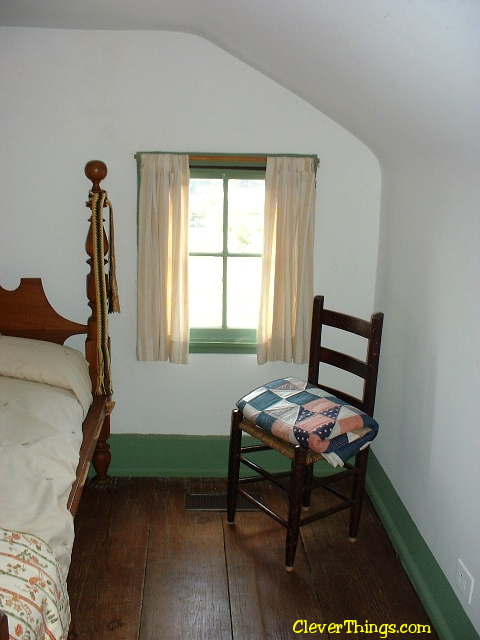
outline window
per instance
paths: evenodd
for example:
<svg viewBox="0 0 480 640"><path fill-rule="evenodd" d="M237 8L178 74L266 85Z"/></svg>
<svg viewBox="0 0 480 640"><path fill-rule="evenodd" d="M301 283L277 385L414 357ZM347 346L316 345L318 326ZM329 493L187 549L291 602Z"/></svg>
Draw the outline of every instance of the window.
<svg viewBox="0 0 480 640"><path fill-rule="evenodd" d="M313 239L314 233L316 156L277 155L271 156L232 156L139 151L136 155L138 178L137 356L139 360L166 360L178 364L187 364L190 341L192 352L256 352L258 364L278 360L299 363L307 362L310 330L311 302L313 295ZM192 189L192 208L189 212L190 185Z"/></svg>
<svg viewBox="0 0 480 640"><path fill-rule="evenodd" d="M265 170L246 166L197 166L191 161L190 166L189 210L189 284L190 352L256 353L262 261L264 204L265 198Z"/></svg>

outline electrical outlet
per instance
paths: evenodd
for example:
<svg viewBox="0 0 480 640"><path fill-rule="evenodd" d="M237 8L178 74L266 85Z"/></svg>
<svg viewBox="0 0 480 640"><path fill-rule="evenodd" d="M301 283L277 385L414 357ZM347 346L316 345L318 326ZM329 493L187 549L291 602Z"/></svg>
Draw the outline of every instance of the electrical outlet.
<svg viewBox="0 0 480 640"><path fill-rule="evenodd" d="M464 564L461 559L458 559L457 569L456 571L455 582L460 592L468 603L471 604L474 585L475 580Z"/></svg>

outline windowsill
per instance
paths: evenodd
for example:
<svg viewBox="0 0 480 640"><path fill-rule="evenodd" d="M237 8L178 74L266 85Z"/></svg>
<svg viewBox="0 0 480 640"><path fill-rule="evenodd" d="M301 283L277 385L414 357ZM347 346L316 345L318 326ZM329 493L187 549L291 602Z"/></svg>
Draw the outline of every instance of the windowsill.
<svg viewBox="0 0 480 640"><path fill-rule="evenodd" d="M190 342L189 347L189 353L200 353L207 354L205 353L216 354L222 353L231 354L256 354L257 349L257 345L255 344L227 342L209 342L204 341L200 342Z"/></svg>
<svg viewBox="0 0 480 640"><path fill-rule="evenodd" d="M189 339L189 353L208 353L217 354L221 353L238 354L256 354L257 348L257 334L256 330L247 328L242 329L198 328L191 328Z"/></svg>

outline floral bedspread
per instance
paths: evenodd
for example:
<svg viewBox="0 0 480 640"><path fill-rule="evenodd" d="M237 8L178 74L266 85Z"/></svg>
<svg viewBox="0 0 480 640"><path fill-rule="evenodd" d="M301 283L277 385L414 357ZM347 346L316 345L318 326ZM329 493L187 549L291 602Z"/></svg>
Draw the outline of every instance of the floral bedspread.
<svg viewBox="0 0 480 640"><path fill-rule="evenodd" d="M31 535L0 528L0 607L8 616L10 638L16 640L63 640L67 639L70 620L70 608L66 584L51 548L39 538Z"/></svg>

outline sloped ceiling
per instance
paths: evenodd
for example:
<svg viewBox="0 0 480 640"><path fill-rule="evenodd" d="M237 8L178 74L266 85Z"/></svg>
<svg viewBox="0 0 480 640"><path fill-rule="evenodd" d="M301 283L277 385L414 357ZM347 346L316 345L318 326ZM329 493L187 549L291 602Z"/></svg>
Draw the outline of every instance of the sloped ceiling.
<svg viewBox="0 0 480 640"><path fill-rule="evenodd" d="M287 88L344 126L371 148L382 163L394 155L462 153L478 146L480 99L480 2L476 0L134 0L0 0L0 26L73 29L162 30L185 32L205 38Z"/></svg>

